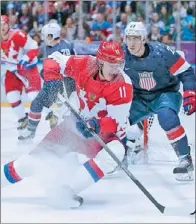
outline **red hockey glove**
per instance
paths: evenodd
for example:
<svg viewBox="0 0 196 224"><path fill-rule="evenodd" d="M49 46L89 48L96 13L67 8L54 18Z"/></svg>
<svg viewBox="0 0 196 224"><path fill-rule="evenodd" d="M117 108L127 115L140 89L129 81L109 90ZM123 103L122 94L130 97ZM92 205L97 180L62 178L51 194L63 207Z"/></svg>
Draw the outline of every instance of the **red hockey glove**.
<svg viewBox="0 0 196 224"><path fill-rule="evenodd" d="M186 90L185 92L184 90L183 99L183 104L184 110L187 115L190 115L196 111L196 91L194 90Z"/></svg>

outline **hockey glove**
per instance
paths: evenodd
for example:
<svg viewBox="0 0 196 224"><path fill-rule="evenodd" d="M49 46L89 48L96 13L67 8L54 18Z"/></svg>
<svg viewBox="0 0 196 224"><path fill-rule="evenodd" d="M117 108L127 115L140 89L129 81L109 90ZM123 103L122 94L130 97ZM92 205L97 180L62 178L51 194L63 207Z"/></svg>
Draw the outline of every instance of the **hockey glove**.
<svg viewBox="0 0 196 224"><path fill-rule="evenodd" d="M190 115L196 111L196 91L194 90L186 90L185 92L184 90L183 99L183 104L184 110L187 115Z"/></svg>
<svg viewBox="0 0 196 224"><path fill-rule="evenodd" d="M36 58L32 61L30 63L30 59L27 55L23 55L21 59L19 61L19 66L18 70L24 70L22 69L32 68L36 66L38 62L37 58Z"/></svg>
<svg viewBox="0 0 196 224"><path fill-rule="evenodd" d="M25 55L19 60L19 64L22 66L26 67L29 63L29 57L26 55Z"/></svg>
<svg viewBox="0 0 196 224"><path fill-rule="evenodd" d="M77 121L76 123L76 127L79 132L86 138L92 138L93 136L89 130L88 129L88 128L92 130L96 133L98 134L100 131L99 121L95 118L91 118L93 119L88 119L90 120L86 121L86 125L83 121Z"/></svg>

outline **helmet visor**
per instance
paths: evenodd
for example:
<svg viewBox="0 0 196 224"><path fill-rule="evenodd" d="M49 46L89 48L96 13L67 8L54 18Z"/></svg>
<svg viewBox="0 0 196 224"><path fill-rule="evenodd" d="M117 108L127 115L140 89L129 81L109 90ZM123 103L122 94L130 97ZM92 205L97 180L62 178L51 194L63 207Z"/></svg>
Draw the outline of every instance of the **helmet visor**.
<svg viewBox="0 0 196 224"><path fill-rule="evenodd" d="M124 60L120 63L116 63L104 62L105 66L107 66L110 74L114 74L118 72L120 71L118 70L123 70L124 68L124 63L125 65Z"/></svg>

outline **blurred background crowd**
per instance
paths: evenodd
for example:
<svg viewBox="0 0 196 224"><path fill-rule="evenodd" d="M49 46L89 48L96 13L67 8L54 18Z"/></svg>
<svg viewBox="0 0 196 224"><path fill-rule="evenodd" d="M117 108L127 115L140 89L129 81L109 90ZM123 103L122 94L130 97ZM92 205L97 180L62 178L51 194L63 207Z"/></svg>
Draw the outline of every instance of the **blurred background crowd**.
<svg viewBox="0 0 196 224"><path fill-rule="evenodd" d="M195 1L164 1L160 0L148 1L141 1L137 0L133 1L81 1L46 1L21 1L17 0L15 1L1 1L1 14L5 14L9 16L11 24L11 28L16 29L21 29L27 32L34 39L38 42L39 46L43 45L41 38L41 29L45 23L53 21L61 25L62 28L61 33L61 38L73 42L78 41L88 43L104 40L115 40L122 44L123 40L124 30L127 24L132 21L143 21L146 25L148 32L148 36L149 40L157 40L167 44L171 44L177 41L195 41L195 20L196 12Z"/></svg>

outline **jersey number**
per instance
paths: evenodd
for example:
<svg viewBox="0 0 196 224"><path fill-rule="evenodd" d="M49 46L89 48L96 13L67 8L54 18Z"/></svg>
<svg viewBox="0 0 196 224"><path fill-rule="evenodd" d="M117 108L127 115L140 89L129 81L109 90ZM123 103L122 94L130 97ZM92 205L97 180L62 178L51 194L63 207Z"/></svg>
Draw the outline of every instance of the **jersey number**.
<svg viewBox="0 0 196 224"><path fill-rule="evenodd" d="M67 55L67 56L71 55L70 50L68 49L62 49L61 52L63 55Z"/></svg>
<svg viewBox="0 0 196 224"><path fill-rule="evenodd" d="M126 96L126 90L125 86L123 86L119 88L120 96L121 98L125 98Z"/></svg>

